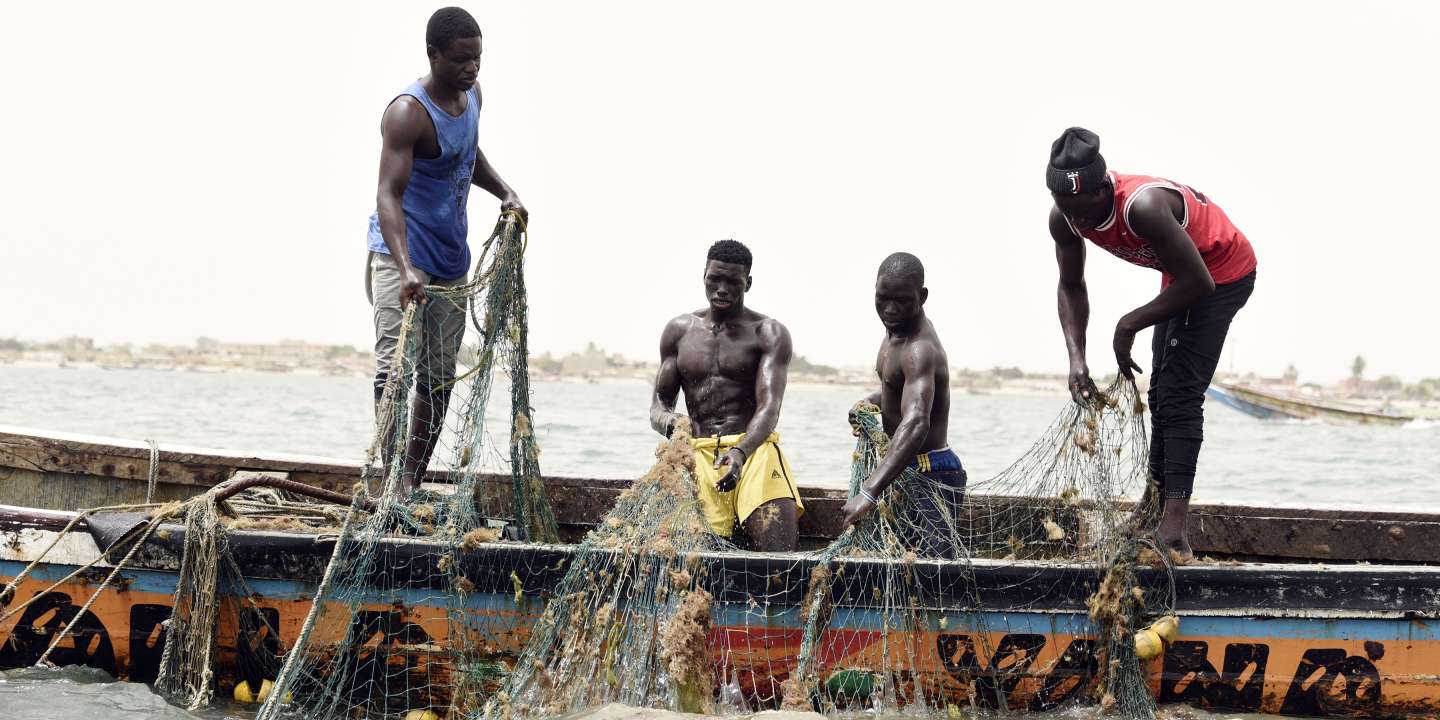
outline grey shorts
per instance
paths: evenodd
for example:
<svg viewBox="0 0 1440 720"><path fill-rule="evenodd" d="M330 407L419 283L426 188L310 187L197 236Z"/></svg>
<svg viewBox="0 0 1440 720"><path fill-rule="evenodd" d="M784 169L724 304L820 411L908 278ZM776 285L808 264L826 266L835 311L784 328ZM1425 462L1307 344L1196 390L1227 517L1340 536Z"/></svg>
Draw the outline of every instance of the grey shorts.
<svg viewBox="0 0 1440 720"><path fill-rule="evenodd" d="M456 300L431 298L418 313L414 329L417 352L415 367L417 383L434 387L454 380L456 360L464 336L468 299L463 298ZM372 305L375 331L376 383L382 385L393 367L403 318L400 296L401 285L399 268L391 255L370 251L367 267L367 295ZM468 279L464 276L449 280L437 280L420 270L426 284L444 287L463 285Z"/></svg>

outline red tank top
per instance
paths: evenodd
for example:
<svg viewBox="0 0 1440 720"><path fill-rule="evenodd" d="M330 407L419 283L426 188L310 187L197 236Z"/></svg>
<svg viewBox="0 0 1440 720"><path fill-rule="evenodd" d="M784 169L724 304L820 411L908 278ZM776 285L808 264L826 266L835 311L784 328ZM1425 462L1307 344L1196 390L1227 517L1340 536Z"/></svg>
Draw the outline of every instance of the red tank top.
<svg viewBox="0 0 1440 720"><path fill-rule="evenodd" d="M1110 217L1095 229L1082 231L1072 227L1076 234L1131 264L1162 270L1162 287L1167 286L1173 278L1163 271L1159 260L1145 241L1135 234L1129 223L1129 211L1134 200L1143 191L1156 187L1165 188L1178 192L1185 201L1185 216L1180 223L1194 243L1216 285L1234 282L1244 277L1256 268L1257 262L1251 244L1243 233L1233 225L1223 211L1202 193L1182 184L1151 176L1121 174L1111 171L1109 175L1114 187L1114 204Z"/></svg>

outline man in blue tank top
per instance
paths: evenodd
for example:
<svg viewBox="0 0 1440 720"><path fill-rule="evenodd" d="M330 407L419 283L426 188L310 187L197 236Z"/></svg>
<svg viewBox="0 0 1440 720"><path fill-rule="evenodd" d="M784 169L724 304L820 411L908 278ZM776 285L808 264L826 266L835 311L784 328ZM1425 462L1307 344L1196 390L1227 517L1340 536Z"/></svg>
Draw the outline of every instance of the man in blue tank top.
<svg viewBox="0 0 1440 720"><path fill-rule="evenodd" d="M434 13L426 26L426 43L431 72L403 90L390 104L382 117L382 146L376 212L370 217L368 237L369 256L367 290L374 310L376 367L374 390L377 409L395 357L404 309L412 301L425 303L425 285L452 287L466 283L470 260L466 206L472 183L502 200L502 210L512 209L526 217L524 206L487 160L477 143L481 95L477 80L482 50L481 30L472 16L463 9L448 6ZM407 495L420 484L443 423L465 327L466 304L449 301L430 303L418 317L412 332L418 336L411 427L402 464L401 492Z"/></svg>

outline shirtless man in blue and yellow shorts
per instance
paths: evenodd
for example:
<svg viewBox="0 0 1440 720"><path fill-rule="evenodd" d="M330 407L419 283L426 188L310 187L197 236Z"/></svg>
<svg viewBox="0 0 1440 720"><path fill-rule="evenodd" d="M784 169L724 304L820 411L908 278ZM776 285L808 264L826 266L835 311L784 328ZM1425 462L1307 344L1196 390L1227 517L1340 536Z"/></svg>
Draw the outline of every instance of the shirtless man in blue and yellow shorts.
<svg viewBox="0 0 1440 720"><path fill-rule="evenodd" d="M882 389L857 403L856 408L877 404L889 442L888 451L842 510L846 528L873 511L890 486L908 468L934 485L912 495L901 521L902 541L923 557L951 557L955 548L953 527L962 504L967 475L960 460L947 441L950 400L947 356L935 328L923 310L928 296L923 265L913 254L898 252L887 257L878 269L875 290L875 309L887 333L877 354L876 371Z"/></svg>
<svg viewBox="0 0 1440 720"><path fill-rule="evenodd" d="M703 276L708 306L676 317L665 326L660 343L661 361L655 384L650 418L653 429L669 437L680 417L674 408L682 389L694 439L697 490L702 512L712 532L755 550L775 552L796 550L798 517L804 510L789 464L780 450L777 426L792 353L790 333L780 322L745 307L745 293L752 287L750 250L735 240L719 240L709 250ZM744 538L734 537L738 525Z"/></svg>

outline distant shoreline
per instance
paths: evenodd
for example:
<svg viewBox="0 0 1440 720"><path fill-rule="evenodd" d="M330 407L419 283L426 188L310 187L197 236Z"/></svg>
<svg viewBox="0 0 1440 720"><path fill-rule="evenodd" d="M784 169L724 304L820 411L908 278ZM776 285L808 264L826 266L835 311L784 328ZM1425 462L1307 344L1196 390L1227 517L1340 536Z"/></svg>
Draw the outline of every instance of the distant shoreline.
<svg viewBox="0 0 1440 720"><path fill-rule="evenodd" d="M233 375L370 378L371 372L354 370L344 372L305 367L265 368L240 365L108 365L92 362L53 362L29 360L18 360L10 362L0 362L0 367L63 370L96 371L111 373L142 372L180 372L204 375ZM1027 376L1022 379L988 382L981 386L968 382L952 382L951 389L953 394L1062 397L1066 394L1061 377ZM653 380L653 372L631 370L621 372L594 374L532 373L532 381L581 384L626 384L649 385ZM787 387L820 390L845 388L859 390L877 388L878 382L851 375L832 378L802 374L790 376Z"/></svg>

